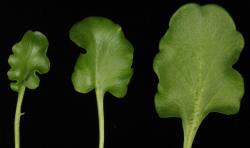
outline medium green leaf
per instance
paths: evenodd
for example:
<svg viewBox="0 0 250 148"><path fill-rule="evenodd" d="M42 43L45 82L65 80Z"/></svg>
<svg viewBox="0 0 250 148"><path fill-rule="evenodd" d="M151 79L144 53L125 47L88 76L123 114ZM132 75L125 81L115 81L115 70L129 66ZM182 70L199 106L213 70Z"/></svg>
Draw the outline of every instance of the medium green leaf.
<svg viewBox="0 0 250 148"><path fill-rule="evenodd" d="M184 131L184 148L190 148L197 130L203 119L211 112L217 112L229 115L237 113L240 107L240 101L244 92L244 86L242 76L231 67L238 59L241 51L244 45L244 40L242 36L236 29L233 21L229 14L222 8L216 5L211 4L203 6L195 4L186 4L176 11L170 20L168 32L162 38L159 45L160 51L155 58L154 63L154 70L159 78L158 91L155 97L155 103L157 111L160 117L178 117L182 119Z"/></svg>
<svg viewBox="0 0 250 148"><path fill-rule="evenodd" d="M103 99L105 92L109 92L113 95L117 97L122 97L126 94L127 90L127 86L132 75L133 71L131 67L133 59L133 47L125 37L120 26L105 18L101 17L89 17L79 22L72 27L70 31L70 37L72 41L82 48L86 49L87 53L85 54L80 54L76 63L72 77L72 82L76 91L83 93L87 93L95 88L97 102L99 121L99 148L104 148L104 118Z"/></svg>
<svg viewBox="0 0 250 148"><path fill-rule="evenodd" d="M133 55L133 47L124 36L124 35L120 26L105 18L99 17L88 17L73 26L70 31L70 36L71 40L81 47L87 50L87 54L80 54L75 66L74 71L72 75L72 82L77 92L86 93L90 91L95 88L99 88L105 92L109 92L117 97L123 97L126 93L128 84L133 72L131 68Z"/></svg>
<svg viewBox="0 0 250 148"><path fill-rule="evenodd" d="M46 37L41 33L36 31L35 32L29 31L27 31L20 42L14 45L12 49L13 53L10 57L9 56L8 62L11 67L11 68L7 73L10 80L14 81L16 81L11 83L11 89L14 91L18 91L22 86L27 87L31 89L34 89L38 87L40 81L36 73L43 74L48 72L50 67L49 59L47 58L46 54L48 46L48 41Z"/></svg>

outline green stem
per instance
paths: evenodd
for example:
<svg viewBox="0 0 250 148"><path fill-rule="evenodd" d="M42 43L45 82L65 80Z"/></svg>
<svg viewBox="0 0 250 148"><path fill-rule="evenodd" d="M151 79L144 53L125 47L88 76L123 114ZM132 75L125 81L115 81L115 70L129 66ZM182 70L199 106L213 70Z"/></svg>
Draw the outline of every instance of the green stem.
<svg viewBox="0 0 250 148"><path fill-rule="evenodd" d="M25 86L24 86L20 87L20 88L18 92L18 98L17 103L15 116L14 123L14 127L15 143L15 148L20 148L20 119L23 114L22 112L21 114L21 108L23 100L25 90Z"/></svg>
<svg viewBox="0 0 250 148"><path fill-rule="evenodd" d="M97 104L98 112L99 128L99 148L104 148L104 108L103 104L104 100L103 97L104 99L104 94L102 90L97 88L96 90L96 94Z"/></svg>
<svg viewBox="0 0 250 148"><path fill-rule="evenodd" d="M184 122L186 121L183 122L184 134L184 143L183 148L192 148L192 146L195 136L200 125L203 120L204 119L197 115L195 116L194 116L193 120L188 122L189 121Z"/></svg>

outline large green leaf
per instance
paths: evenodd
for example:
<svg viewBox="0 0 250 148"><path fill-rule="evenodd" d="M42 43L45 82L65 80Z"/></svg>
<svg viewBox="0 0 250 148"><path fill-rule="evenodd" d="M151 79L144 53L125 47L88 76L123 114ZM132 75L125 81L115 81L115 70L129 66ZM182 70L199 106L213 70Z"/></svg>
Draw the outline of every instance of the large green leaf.
<svg viewBox="0 0 250 148"><path fill-rule="evenodd" d="M122 97L126 94L127 88L128 83L132 75L132 69L131 69L133 54L133 49L132 45L128 42L124 35L120 26L105 18L99 17L88 17L73 26L70 31L70 36L71 40L75 42L79 46L87 50L87 54L80 54L80 55L76 63L74 71L72 75L72 81L74 86L77 91L82 93L86 93L90 91L95 88L98 88L104 91L107 91L117 97Z"/></svg>
<svg viewBox="0 0 250 148"><path fill-rule="evenodd" d="M11 86L12 90L17 91L23 86L23 87L27 87L31 89L34 89L38 87L40 81L36 73L37 72L41 74L46 73L49 71L50 65L49 59L47 58L46 54L48 47L48 41L46 37L41 33L37 31L33 32L31 31L27 31L20 42L14 45L12 49L13 53L9 58L8 61L11 67L11 68L8 72L8 76L10 80L14 81L16 81L11 83Z"/></svg>
<svg viewBox="0 0 250 148"><path fill-rule="evenodd" d="M159 45L160 51L155 58L154 63L154 70L159 78L158 91L155 97L155 103L157 111L160 117L178 117L182 119L184 131L184 148L190 148L195 135L198 128L203 119L211 112L217 112L229 115L237 113L240 107L240 101L244 92L243 80L241 75L231 67L237 60L244 45L244 40L242 36L236 29L233 21L229 14L222 8L216 5L208 4L210 5L200 6L196 4L186 4L176 11L170 21L168 30L161 40Z"/></svg>

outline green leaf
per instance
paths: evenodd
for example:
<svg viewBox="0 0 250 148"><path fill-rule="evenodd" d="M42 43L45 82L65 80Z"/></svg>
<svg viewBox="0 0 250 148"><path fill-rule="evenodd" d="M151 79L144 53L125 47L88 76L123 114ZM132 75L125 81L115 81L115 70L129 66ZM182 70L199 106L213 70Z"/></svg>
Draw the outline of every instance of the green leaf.
<svg viewBox="0 0 250 148"><path fill-rule="evenodd" d="M36 73L43 74L48 72L50 67L50 62L46 55L47 50L48 46L48 41L46 37L41 33L37 31L33 32L31 31L27 31L20 42L15 44L12 49L13 54L9 56L8 62L11 67L7 74L10 80L15 81L10 84L12 90L18 92L18 96L15 115L14 126L15 144L15 148L20 148L21 144L20 143L20 120L23 113L21 113L21 108L26 87L31 88L29 89L34 89L38 87L40 81Z"/></svg>
<svg viewBox="0 0 250 148"><path fill-rule="evenodd" d="M229 115L237 113L240 107L240 101L244 92L244 86L242 76L231 66L238 60L241 51L244 45L244 40L242 36L236 29L233 21L229 14L222 8L216 5L211 4L203 6L195 4L186 4L176 11L170 20L168 32L162 38L159 45L160 51L155 58L154 63L154 70L159 78L158 91L155 97L155 103L157 111L160 117L177 117L181 118L184 131L184 148L191 148L194 137L199 126L203 119L211 112L217 112Z"/></svg>
<svg viewBox="0 0 250 148"><path fill-rule="evenodd" d="M87 93L95 88L98 109L99 123L99 142L99 148L104 148L104 123L103 98L106 91L117 97L121 98L126 94L127 90L127 86L132 75L133 71L131 67L133 59L133 47L125 37L120 26L114 23L106 18L100 17L88 17L73 26L70 31L70 37L72 41L82 48L86 49L87 53L85 54L80 54L76 63L72 77L72 82L74 86L75 90L81 93Z"/></svg>
<svg viewBox="0 0 250 148"><path fill-rule="evenodd" d="M37 31L33 32L31 31L27 31L24 35L21 41L13 46L12 50L13 54L9 56L8 62L11 67L11 68L7 73L10 80L15 81L11 83L11 89L14 91L18 91L22 86L30 88L30 89L34 89L38 87L40 81L36 73L43 74L48 72L50 67L49 59L47 58L46 54L48 46L48 41L46 37L41 33Z"/></svg>
<svg viewBox="0 0 250 148"><path fill-rule="evenodd" d="M133 47L124 36L124 35L120 26L105 18L99 17L88 17L73 26L70 31L70 36L71 40L81 47L87 50L87 54L80 54L76 63L72 76L72 80L75 90L82 93L86 93L90 91L95 88L99 88L105 92L109 92L113 95L117 97L123 97L126 93L128 84L133 72L131 68L133 55Z"/></svg>

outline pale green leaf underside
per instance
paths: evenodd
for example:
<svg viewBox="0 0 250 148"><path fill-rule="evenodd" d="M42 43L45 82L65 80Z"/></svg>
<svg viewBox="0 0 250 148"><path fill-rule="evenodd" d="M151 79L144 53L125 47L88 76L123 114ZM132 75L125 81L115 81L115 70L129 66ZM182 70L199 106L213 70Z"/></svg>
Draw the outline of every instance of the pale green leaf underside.
<svg viewBox="0 0 250 148"><path fill-rule="evenodd" d="M106 91L117 97L122 97L126 94L127 88L128 83L132 75L133 71L131 67L132 63L133 53L133 47L125 37L120 26L105 18L101 17L89 17L84 19L73 26L70 31L70 37L72 41L82 48L86 49L87 53L85 54L80 54L76 63L72 76L72 80L74 87L77 91L82 93L86 93L90 91L95 88L97 88L105 92Z"/></svg>
<svg viewBox="0 0 250 148"><path fill-rule="evenodd" d="M11 89L14 91L18 91L21 86L24 86L33 89L37 88L39 85L40 80L36 73L43 74L48 72L50 67L50 63L48 58L46 54L48 47L48 41L45 35L44 35L40 32L36 31L32 32L33 31L27 31L20 42L15 44L12 48L13 54L9 56L8 62L11 68L10 69L7 74L8 74L8 78L13 81L15 81L11 83Z"/></svg>
<svg viewBox="0 0 250 148"><path fill-rule="evenodd" d="M236 29L233 21L229 14L222 8L216 5L208 4L210 5L200 6L196 4L186 4L176 11L170 20L168 32L162 38L159 45L160 51L155 58L154 63L154 70L159 78L158 91L155 97L155 103L157 111L160 117L179 117L183 120L183 125L190 124L199 124L209 112L217 112L225 114L233 114L238 112L240 105L240 101L244 92L243 80L241 75L231 67L237 60L244 45L244 41L242 36Z"/></svg>

